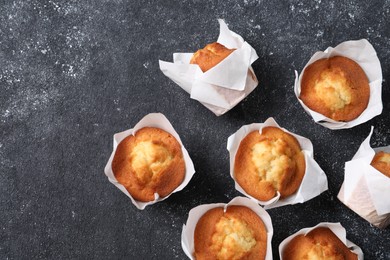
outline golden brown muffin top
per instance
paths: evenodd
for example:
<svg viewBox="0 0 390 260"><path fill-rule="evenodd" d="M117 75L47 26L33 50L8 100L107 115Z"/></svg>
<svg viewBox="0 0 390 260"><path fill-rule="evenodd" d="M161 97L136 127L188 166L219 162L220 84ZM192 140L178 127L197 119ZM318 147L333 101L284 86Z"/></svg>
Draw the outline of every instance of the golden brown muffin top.
<svg viewBox="0 0 390 260"><path fill-rule="evenodd" d="M299 98L311 109L328 117L337 121L350 121L358 117L367 107L370 95L369 82L365 73L361 67L355 62L349 58L338 56L325 59L321 59L309 65L304 71L301 83L301 93Z"/></svg>
<svg viewBox="0 0 390 260"><path fill-rule="evenodd" d="M115 153L112 165L112 169L117 180L120 183L126 188L133 198L139 201L150 201L154 200L154 193L158 193L160 197L165 197L181 184L184 178L185 172L185 164L180 144L172 135L158 128L146 127L137 131L134 136L130 135L120 142Z"/></svg>
<svg viewBox="0 0 390 260"><path fill-rule="evenodd" d="M282 253L282 259L285 260L352 260L357 260L358 258L356 254L350 251L350 250L329 228L323 227L319 227L314 229L305 235L300 235L296 236L287 244Z"/></svg>
<svg viewBox="0 0 390 260"><path fill-rule="evenodd" d="M223 45L217 42L215 42L205 46L203 49L201 49L194 53L190 61L190 64L198 64L202 71L205 72L207 71L219 63L233 52L236 49L229 49L227 48Z"/></svg>
<svg viewBox="0 0 390 260"><path fill-rule="evenodd" d="M390 177L390 153L386 153L386 152L381 151L377 153L376 153L371 163L371 167L372 166L383 174L388 177Z"/></svg>
<svg viewBox="0 0 390 260"><path fill-rule="evenodd" d="M196 226L194 235L195 251L195 256L197 260L212 259L222 260L233 259L264 259L266 254L267 242L267 234L265 226L259 216L250 209L244 206L229 206L225 213L222 207L212 209L205 213L199 220Z"/></svg>
<svg viewBox="0 0 390 260"><path fill-rule="evenodd" d="M266 201L271 199L276 196L276 192L279 191L282 199L294 193L299 188L305 172L305 159L298 141L291 135L276 127L264 127L260 135L259 131L254 131L248 134L241 142L235 158L234 173L235 178L239 185L250 195L260 200Z"/></svg>

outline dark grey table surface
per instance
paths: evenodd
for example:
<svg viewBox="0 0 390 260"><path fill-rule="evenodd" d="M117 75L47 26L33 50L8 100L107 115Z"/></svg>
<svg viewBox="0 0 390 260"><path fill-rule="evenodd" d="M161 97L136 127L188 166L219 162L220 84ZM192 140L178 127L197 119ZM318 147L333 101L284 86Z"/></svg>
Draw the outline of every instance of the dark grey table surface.
<svg viewBox="0 0 390 260"><path fill-rule="evenodd" d="M306 203L268 210L274 225L273 248L274 260L279 258L277 248L282 240L298 230L324 221L339 222L347 229L347 238L362 247L366 259L390 259L390 229L380 230L372 226L338 201L336 196L343 180L344 162L350 160L368 134L371 125L375 126L372 146L390 145L390 92L388 84L390 59L390 1L253 1L106 1L12 1L0 0L0 259L185 259L180 242L181 230L190 209L203 203L226 202L239 195L230 176L226 143L228 137L244 124L263 121L272 115L284 128L313 140L316 160L328 176L329 190ZM294 70L301 70L313 53L344 41L367 38L377 51L383 70L383 113L366 123L347 130L332 131L314 123L299 104L293 93ZM184 190L142 211L136 209L122 192L108 182L103 170L112 150L112 134L130 128L149 112L160 112L166 115L180 135L195 164L196 174ZM230 29L238 33L256 49L259 59L252 65L260 82L256 90L227 114L218 118L162 74L158 65L158 59L170 61L174 52L192 52L217 39L219 28L217 18L224 18Z"/></svg>

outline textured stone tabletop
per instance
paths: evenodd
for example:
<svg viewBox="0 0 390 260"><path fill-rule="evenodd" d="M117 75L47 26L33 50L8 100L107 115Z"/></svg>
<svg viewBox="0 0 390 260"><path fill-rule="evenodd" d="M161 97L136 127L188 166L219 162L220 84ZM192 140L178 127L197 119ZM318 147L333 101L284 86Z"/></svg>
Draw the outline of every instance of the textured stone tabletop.
<svg viewBox="0 0 390 260"><path fill-rule="evenodd" d="M286 129L311 139L317 161L328 176L329 190L308 202L269 210L275 230L272 242L274 259L279 259L277 248L282 240L298 230L324 221L339 222L347 229L347 238L363 248L365 259L390 259L390 229L381 230L374 227L343 205L336 197L343 180L345 162L351 159L373 125L375 129L371 142L372 146L390 145L390 92L388 83L390 62L390 1L217 1L213 2L191 1L22 1L0 0L0 259L187 259L180 245L181 230L191 208L204 203L227 202L239 195L229 174L229 164L226 143L228 137L244 124L264 121L271 116ZM333 131L316 124L300 105L293 92L294 70L300 71L314 52L345 41L367 38L376 50L383 69L383 113L368 122L350 129ZM112 150L112 134L131 128L145 115L152 112L160 112L166 115L179 134L195 165L196 173L186 188L163 201L140 211L133 206L129 198L108 181L103 171ZM217 117L161 73L158 64L159 59L171 61L173 52L192 52L217 39L219 28L217 18L224 18L231 30L239 34L256 49L259 59L252 65L260 84L250 95L225 115Z"/></svg>

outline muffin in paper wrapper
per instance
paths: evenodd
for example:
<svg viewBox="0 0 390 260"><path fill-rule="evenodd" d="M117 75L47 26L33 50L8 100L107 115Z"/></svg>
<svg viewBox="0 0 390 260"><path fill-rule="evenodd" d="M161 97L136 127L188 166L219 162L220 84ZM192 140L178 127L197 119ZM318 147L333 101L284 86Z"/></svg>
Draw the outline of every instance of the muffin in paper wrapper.
<svg viewBox="0 0 390 260"><path fill-rule="evenodd" d="M224 114L236 105L257 87L258 81L251 65L258 57L256 51L239 35L229 30L227 26L223 20L218 19L220 26L220 33L217 42L230 49L236 49L227 57L208 71L203 72L197 64L189 64L194 53L173 53L173 63L159 60L159 64L161 71L183 89L190 94L190 98L197 100L218 116Z"/></svg>
<svg viewBox="0 0 390 260"><path fill-rule="evenodd" d="M227 148L230 155L230 175L235 181L235 187L238 191L262 205L267 209L293 204L305 202L317 196L328 189L328 184L326 175L314 159L313 156L313 146L310 140L304 137L294 134L279 126L272 117L267 119L264 123L256 123L243 126L234 134L228 138ZM236 182L234 175L234 166L236 154L241 142L250 132L255 131L261 132L264 127L277 127L295 137L299 143L304 154L306 167L305 168L305 174L301 183L297 191L293 194L281 200L279 191L275 197L268 201L261 201L246 193L244 189Z"/></svg>
<svg viewBox="0 0 390 260"><path fill-rule="evenodd" d="M118 133L114 135L113 151L105 167L104 171L109 181L113 184L130 198L132 202L138 209L143 210L147 206L158 202L166 199L173 193L177 192L181 190L188 184L195 172L194 166L192 161L187 151L183 145L179 136L171 124L168 120L163 114L159 113L152 113L147 115L143 118L131 129ZM157 193L154 194L156 198L152 201L147 202L143 202L135 200L122 184L117 181L114 174L112 170L112 162L118 145L122 140L131 135L135 135L136 132L145 127L152 127L159 128L171 134L179 142L185 163L185 176L183 182L170 194L164 197L160 197Z"/></svg>
<svg viewBox="0 0 390 260"><path fill-rule="evenodd" d="M352 160L345 163L345 172L344 181L338 195L338 199L348 207L373 225L380 228L386 228L390 223L390 178L386 176L370 165L375 153L381 151L390 153L390 146L375 148L374 150L370 145L370 141L373 131L373 127L372 127L369 135L363 142Z"/></svg>
<svg viewBox="0 0 390 260"><path fill-rule="evenodd" d="M295 71L296 79L295 78L294 92L300 103L306 112L310 114L315 122L328 128L334 130L351 128L367 121L380 114L381 114L383 108L381 95L382 93L382 72L381 65L374 48L365 38L357 41L347 41L340 44L335 47L329 47L323 52L319 51L314 54L299 75L297 71ZM301 82L304 71L309 65L320 59L333 57L334 56L343 56L353 60L363 69L369 81L370 93L369 102L366 109L356 119L346 122L336 121L308 108L299 97L301 90Z"/></svg>
<svg viewBox="0 0 390 260"><path fill-rule="evenodd" d="M249 208L258 215L263 222L266 228L267 232L267 250L265 260L272 260L272 247L271 245L273 233L273 228L271 218L267 212L255 202L247 198L243 197L236 197L226 204L222 203L205 204L196 207L190 210L187 221L183 226L181 238L181 243L183 250L188 257L193 260L195 259L194 252L195 252L194 239L194 234L196 226L200 218L208 211L214 208L222 207L226 210L227 207L235 205L240 206L244 206Z"/></svg>
<svg viewBox="0 0 390 260"><path fill-rule="evenodd" d="M304 228L283 240L279 246L279 255L281 260L283 260L282 255L284 249L287 244L295 237L302 234L305 235L314 229L320 227L326 227L330 229L350 250L358 256L358 260L363 260L364 258L363 252L362 252L361 248L352 242L346 239L346 231L344 227L339 223L335 223L323 222L315 226L310 228Z"/></svg>

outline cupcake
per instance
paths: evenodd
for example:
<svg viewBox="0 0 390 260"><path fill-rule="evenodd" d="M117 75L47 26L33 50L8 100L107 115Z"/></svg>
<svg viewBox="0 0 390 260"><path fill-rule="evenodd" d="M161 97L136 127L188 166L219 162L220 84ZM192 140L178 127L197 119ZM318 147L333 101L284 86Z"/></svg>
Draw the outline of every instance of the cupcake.
<svg viewBox="0 0 390 260"><path fill-rule="evenodd" d="M268 213L256 203L246 198L240 197L236 197L226 205L221 203L202 205L194 208L190 211L186 225L183 226L182 237L182 246L184 251L189 258L198 260L205 259L272 259L271 241L273 232L272 223Z"/></svg>
<svg viewBox="0 0 390 260"><path fill-rule="evenodd" d="M235 182L236 189L245 195L255 200L262 205L269 208L298 203L302 203L318 195L327 189L327 179L325 174L315 161L313 157L313 147L311 143L308 139L292 133L282 128L275 122L273 118L269 118L264 123L247 125L240 128L236 133L229 137L227 148L230 153L230 173Z"/></svg>
<svg viewBox="0 0 390 260"><path fill-rule="evenodd" d="M301 92L299 97L307 107L323 115L336 121L350 121L358 117L367 107L370 95L370 91L368 79L362 68L355 62L348 58L340 56L332 57L318 60L306 67L303 73L301 84Z"/></svg>
<svg viewBox="0 0 390 260"><path fill-rule="evenodd" d="M195 171L191 160L177 133L164 115L157 113L147 114L141 121L136 124L134 128L114 135L114 149L105 168L105 173L111 183L112 183L130 198L133 204L139 209L143 209L147 206L163 200L167 198L174 192L182 190L189 182Z"/></svg>
<svg viewBox="0 0 390 260"><path fill-rule="evenodd" d="M130 135L120 142L116 150L112 163L112 169L115 177L119 183L123 185L133 198L139 201L146 202L155 200L154 195L156 192L162 198L168 195L180 185L184 179L185 175L185 163L179 142L169 133L159 128L151 127L144 127L136 132L134 135Z"/></svg>
<svg viewBox="0 0 390 260"><path fill-rule="evenodd" d="M319 259L319 260L332 259L355 260L362 259L362 252L358 247L345 238L345 231L340 224L322 223L315 227L307 229L304 229L291 236L282 242L279 248L280 255L282 260L297 260L306 259L310 260Z"/></svg>
<svg viewBox="0 0 390 260"><path fill-rule="evenodd" d="M345 163L344 181L341 187L338 195L338 199L353 211L373 225L379 228L386 228L390 223L390 203L388 199L390 196L390 159L390 146L385 147L371 148L370 141L373 131L372 127L369 136L365 139L352 159L352 160Z"/></svg>
<svg viewBox="0 0 390 260"><path fill-rule="evenodd" d="M282 199L296 192L301 183L305 173L305 159L299 143L295 137L277 127L264 127L261 132L255 130L249 133L241 142L235 157L234 172L234 176L238 184L250 195L258 200L267 201L276 196L279 191L281 200Z"/></svg>
<svg viewBox="0 0 390 260"><path fill-rule="evenodd" d="M380 151L376 153L372 161L371 162L371 166L372 166L377 170L386 176L390 178L390 153L382 151Z"/></svg>
<svg viewBox="0 0 390 260"><path fill-rule="evenodd" d="M300 75L296 72L296 78L294 87L294 91L298 100L306 111L311 115L315 122L331 129L339 129L350 128L365 122L380 114L383 108L381 96L382 72L380 63L375 51L371 44L366 39L355 41L348 41L340 44L334 48L330 47L323 52L316 52L305 66Z"/></svg>
<svg viewBox="0 0 390 260"><path fill-rule="evenodd" d="M215 66L231 54L235 49L229 49L227 48L223 45L217 42L215 42L205 46L203 49L201 49L194 53L190 61L190 64L197 64L203 72L205 72L209 70Z"/></svg>
<svg viewBox="0 0 390 260"><path fill-rule="evenodd" d="M222 115L231 109L236 105L258 86L258 81L251 65L258 57L255 50L237 34L229 30L227 26L223 20L219 19L220 29L220 34L217 41L206 45L203 49L199 49L194 53L173 53L173 63L159 60L160 69L163 73L190 94L190 98L197 100L218 116Z"/></svg>
<svg viewBox="0 0 390 260"><path fill-rule="evenodd" d="M229 206L225 212L223 207L217 207L209 210L200 218L195 228L194 239L195 250L194 255L197 260L208 259L265 259L267 247L267 233L265 225L259 216L249 208L244 206Z"/></svg>

